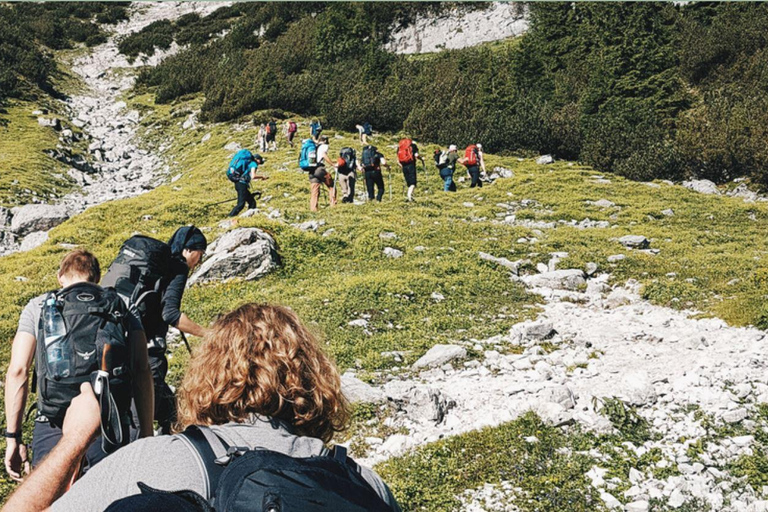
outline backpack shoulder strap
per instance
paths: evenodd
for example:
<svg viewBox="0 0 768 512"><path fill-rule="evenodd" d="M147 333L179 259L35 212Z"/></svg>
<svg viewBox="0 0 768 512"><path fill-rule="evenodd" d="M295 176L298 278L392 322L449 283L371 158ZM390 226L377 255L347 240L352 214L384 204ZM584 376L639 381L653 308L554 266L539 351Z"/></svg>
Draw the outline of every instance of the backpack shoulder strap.
<svg viewBox="0 0 768 512"><path fill-rule="evenodd" d="M184 442L192 452L196 459L204 479L204 494L206 499L211 500L218 484L220 478L225 469L225 465L220 465L216 461L222 457L226 457L228 448L227 444L206 427L190 426L182 433L175 436Z"/></svg>

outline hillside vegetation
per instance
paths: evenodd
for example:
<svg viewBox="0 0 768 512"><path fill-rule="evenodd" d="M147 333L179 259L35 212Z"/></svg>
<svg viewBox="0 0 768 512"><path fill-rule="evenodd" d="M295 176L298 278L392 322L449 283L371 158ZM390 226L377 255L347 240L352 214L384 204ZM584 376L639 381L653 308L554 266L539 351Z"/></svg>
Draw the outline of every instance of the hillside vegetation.
<svg viewBox="0 0 768 512"><path fill-rule="evenodd" d="M415 4L275 4L221 9L204 19L163 22L123 44L126 54L169 45L174 36L192 47L143 74L141 83L157 87L157 101L168 102L189 93L204 92L203 118L216 121L229 120L259 109L276 108L323 117L332 125L349 130L365 119L381 130L396 131L402 129L421 139L463 145L480 139L493 152L528 150L570 159L639 180L695 176L722 182L744 175L766 186L766 167L768 118L764 115L768 92L765 86L767 5L758 3L685 4L639 3L532 3L530 30L516 44L495 48L482 47L443 52L430 59L412 59L387 53L381 46L394 22L407 23ZM223 38L211 37L222 30L225 17L232 28Z"/></svg>
<svg viewBox="0 0 768 512"><path fill-rule="evenodd" d="M56 94L52 80L57 71L57 64L51 51L72 48L80 43L90 47L106 41L106 35L98 24L113 24L127 18L125 2L40 2L36 3L9 3L0 5L0 106L9 98L34 97L41 90L48 94Z"/></svg>
<svg viewBox="0 0 768 512"><path fill-rule="evenodd" d="M114 257L121 242L136 231L166 239L181 224L194 223L205 228L211 239L234 226L257 226L275 235L283 263L282 269L259 281L193 286L185 296L184 309L194 318L205 322L245 301L271 301L291 306L315 328L342 369L355 368L359 377L375 382L408 366L434 344L485 338L505 332L510 326L534 315L539 299L510 280L506 271L477 257L479 250L513 259L530 258L533 263L548 261L550 252L567 251L566 267L579 267L594 260L618 282L637 277L645 284L645 296L655 303L716 314L735 324L767 324L761 289L768 271L762 248L768 241L763 225L768 218L768 207L731 198L706 196L664 183L637 183L564 162L542 167L531 160L488 155L488 167L504 166L516 174L477 190L461 186L457 194L444 194L432 163L422 172L415 205L403 202L403 176L395 170L392 177L393 201L343 206L309 214L307 176L296 168L297 149L268 153L264 171L271 178L257 187L264 193L263 214L220 225L231 205L205 206L235 195L222 170L230 155L223 147L232 140L250 147L257 129L251 123L182 130L179 119L200 104L200 99L156 105L147 93L128 98L130 106L144 111L147 142L173 141L166 155L183 177L146 194L93 207L51 231L49 241L38 249L0 259L0 288L6 297L0 316L0 334L11 340L19 311L31 297L55 286L55 269L70 243L93 249L105 265ZM558 510L597 510L600 506L583 475L592 462L580 453L592 447L615 447L615 473L626 482L627 456L620 450L624 437L598 437L546 426L533 416L503 426L459 436L389 461L379 468L408 509L443 510L455 506L457 493L509 477L509 460L519 460L520 506L525 510ZM616 239L625 234L647 235L659 255L624 250ZM172 379L177 383L188 356L177 346L172 355ZM611 227L582 229L560 223L587 219L610 222ZM338 132L331 142L333 152L345 145L360 145L350 133ZM396 137L378 136L375 142L392 161ZM325 220L318 232L300 230L296 225L310 219ZM404 251L404 257L392 260L382 254L387 245ZM362 315L370 315L367 331L347 324ZM392 349L405 353L401 364L381 355ZM528 221L555 222L554 228L513 225ZM372 417L362 409L351 435ZM606 256L624 252L628 257L616 264L606 263ZM535 435L542 443L531 447L520 439ZM608 199L616 205L602 208L587 202ZM380 239L381 232L394 232L397 239ZM7 365L9 344L5 344L1 358ZM517 222L502 222L512 210ZM434 291L445 297L441 302L431 298ZM665 216L660 211L672 208L675 215Z"/></svg>

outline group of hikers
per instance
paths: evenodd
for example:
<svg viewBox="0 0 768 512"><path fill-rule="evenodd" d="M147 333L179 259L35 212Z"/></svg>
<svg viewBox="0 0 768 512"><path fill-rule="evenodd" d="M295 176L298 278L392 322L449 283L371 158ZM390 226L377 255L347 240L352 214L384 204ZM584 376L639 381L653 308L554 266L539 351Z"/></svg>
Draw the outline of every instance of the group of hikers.
<svg viewBox="0 0 768 512"><path fill-rule="evenodd" d="M385 183L382 168L390 171L390 196L391 192L391 167L377 147L368 142L373 133L372 126L367 122L357 126L362 147L359 159L354 148L346 146L340 149L337 157L331 156L329 138L322 134L323 128L319 120L315 119L310 122L310 136L302 142L298 160L299 168L308 174L310 185L310 211L317 212L322 190L327 189L330 207L337 205L336 190L337 184L341 186L341 203L353 203L358 172L363 176L369 201L381 201L385 193ZM470 188L482 187L482 179L486 172L482 143L475 143L466 147L463 156L459 156L458 146L452 144L445 149L434 150L433 158L446 192L455 192L457 188L454 178L458 163L465 166L470 180ZM231 159L226 172L228 179L234 183L237 195L237 203L230 213L231 217L237 216L246 205L251 209L256 207L255 194L250 193L250 183L255 180L263 180L268 178L255 172L266 160L258 153L253 153L247 149L240 149ZM396 157L407 187L405 197L408 202L414 201L414 194L417 184L417 163L420 162L426 173L426 165L417 145L412 139L407 137L399 140ZM275 134L277 130L277 124L274 120L260 126L256 143L260 151L276 150ZM293 121L287 120L284 127L284 133L291 148L299 126Z"/></svg>
<svg viewBox="0 0 768 512"><path fill-rule="evenodd" d="M102 279L98 258L86 250L76 249L62 258L57 275L60 288L31 299L21 313L5 381L6 443L5 469L12 479L23 482L6 502L4 510L109 511L319 510L396 511L400 508L385 483L372 471L355 463L341 446L326 447L336 433L347 427L351 408L342 393L339 372L311 332L290 308L266 304L246 303L205 327L188 318L181 306L188 275L203 260L208 243L202 231L192 225L179 228L167 243L138 234L125 241ZM170 326L177 329L191 354L178 394L165 382L168 371L167 340ZM22 435L31 367L35 367L31 391L37 393L31 457ZM201 343L191 350L184 333L202 337Z"/></svg>

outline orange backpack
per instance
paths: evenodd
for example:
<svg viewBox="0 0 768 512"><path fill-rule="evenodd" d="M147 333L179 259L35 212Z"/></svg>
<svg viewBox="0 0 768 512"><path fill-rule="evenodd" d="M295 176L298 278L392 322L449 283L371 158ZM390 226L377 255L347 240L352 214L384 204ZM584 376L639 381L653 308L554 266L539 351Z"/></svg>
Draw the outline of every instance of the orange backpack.
<svg viewBox="0 0 768 512"><path fill-rule="evenodd" d="M466 148L465 153L464 161L464 165L468 166L474 166L478 164L478 150L476 145L472 144Z"/></svg>
<svg viewBox="0 0 768 512"><path fill-rule="evenodd" d="M402 139L399 143L397 155L398 159L401 164L409 164L414 162L413 144L411 139Z"/></svg>

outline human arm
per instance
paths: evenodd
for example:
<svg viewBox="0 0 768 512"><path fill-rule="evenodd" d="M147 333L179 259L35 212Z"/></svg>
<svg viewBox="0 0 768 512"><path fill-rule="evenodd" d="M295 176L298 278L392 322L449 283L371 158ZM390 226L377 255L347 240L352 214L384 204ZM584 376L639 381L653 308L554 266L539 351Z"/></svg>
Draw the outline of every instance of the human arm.
<svg viewBox="0 0 768 512"><path fill-rule="evenodd" d="M267 176L257 175L256 173L257 169L256 167L252 167L250 171L251 179L254 180L265 180L269 178Z"/></svg>
<svg viewBox="0 0 768 512"><path fill-rule="evenodd" d="M201 326L195 322L190 319L185 313L181 313L181 315L178 322L175 326L178 330L195 336L202 337L207 333L207 329Z"/></svg>
<svg viewBox="0 0 768 512"><path fill-rule="evenodd" d="M37 511L46 509L64 493L73 473L98 431L100 423L100 412L98 403L91 387L90 383L82 383L79 396L73 399L67 411L62 428L62 438L41 464L10 497L2 510L9 511Z"/></svg>
<svg viewBox="0 0 768 512"><path fill-rule="evenodd" d="M36 346L36 337L28 332L18 331L12 344L11 359L6 376L5 389L5 399L6 427L8 431L20 433L22 429L23 417L28 395L28 375L34 357ZM14 481L21 481L23 474L29 473L29 466L27 449L20 438L6 438L5 468L8 474Z"/></svg>
<svg viewBox="0 0 768 512"><path fill-rule="evenodd" d="M486 168L484 160L484 155L482 151L480 151L478 157L480 165L481 168L483 173L487 173L486 170Z"/></svg>
<svg viewBox="0 0 768 512"><path fill-rule="evenodd" d="M139 437L149 437L153 435L154 401L153 379L148 361L148 353L146 336L142 330L130 331L129 338L132 354L132 375L131 384L139 420Z"/></svg>

